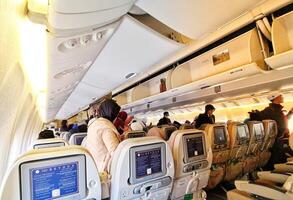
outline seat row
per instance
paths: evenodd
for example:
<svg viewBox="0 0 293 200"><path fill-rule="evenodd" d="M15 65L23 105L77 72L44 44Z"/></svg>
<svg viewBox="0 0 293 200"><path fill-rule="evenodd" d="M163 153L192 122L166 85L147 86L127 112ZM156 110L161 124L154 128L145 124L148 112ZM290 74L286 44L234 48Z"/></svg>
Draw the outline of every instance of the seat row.
<svg viewBox="0 0 293 200"><path fill-rule="evenodd" d="M100 199L109 195L111 199L182 199L189 195L193 196L198 199L203 199L206 197L205 193L202 189L207 186L212 160L212 152L207 138L204 132L200 130L189 129L187 130L182 130L172 133L172 146L162 139L157 137L129 138L120 143L114 153L111 165L108 174L101 173L99 177L92 158L84 148L77 146L64 146L52 148L34 149L19 158L10 170L4 180L4 184L0 192L0 198L4 200L9 199L49 199L53 198L80 199ZM8 195L9 190L12 193Z"/></svg>

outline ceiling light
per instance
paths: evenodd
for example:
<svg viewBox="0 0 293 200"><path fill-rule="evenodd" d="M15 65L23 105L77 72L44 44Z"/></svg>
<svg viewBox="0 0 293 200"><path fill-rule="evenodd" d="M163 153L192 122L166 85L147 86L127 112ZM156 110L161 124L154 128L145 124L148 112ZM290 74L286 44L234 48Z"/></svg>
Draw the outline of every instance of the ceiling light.
<svg viewBox="0 0 293 200"><path fill-rule="evenodd" d="M137 74L133 72L130 73L126 75L125 74L125 79L129 79L135 77Z"/></svg>

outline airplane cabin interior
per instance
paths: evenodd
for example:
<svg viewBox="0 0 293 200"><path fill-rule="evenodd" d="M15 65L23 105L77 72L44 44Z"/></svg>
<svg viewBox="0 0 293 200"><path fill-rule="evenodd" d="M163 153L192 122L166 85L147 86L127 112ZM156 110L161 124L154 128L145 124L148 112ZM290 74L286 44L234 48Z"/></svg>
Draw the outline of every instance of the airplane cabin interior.
<svg viewBox="0 0 293 200"><path fill-rule="evenodd" d="M0 112L0 200L222 200L293 200L293 0L287 0L143 0L0 0Z"/></svg>

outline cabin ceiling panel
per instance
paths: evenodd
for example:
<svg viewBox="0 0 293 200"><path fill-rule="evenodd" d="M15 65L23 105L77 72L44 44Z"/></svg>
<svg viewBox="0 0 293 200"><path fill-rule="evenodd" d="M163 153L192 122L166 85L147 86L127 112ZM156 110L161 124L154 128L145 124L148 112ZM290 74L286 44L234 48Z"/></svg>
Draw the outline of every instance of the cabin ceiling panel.
<svg viewBox="0 0 293 200"><path fill-rule="evenodd" d="M83 81L94 86L112 90L113 89L127 80L125 76L130 73L134 73L138 74L142 72L170 54L176 51L183 46L183 45L162 36L142 24L130 16L125 16L121 24L96 60L91 68L85 76Z"/></svg>
<svg viewBox="0 0 293 200"><path fill-rule="evenodd" d="M130 73L134 73L139 74L146 70L157 62L185 46L156 33L130 16L124 16L121 23L111 38L105 46L84 76L81 81L68 98L57 114L56 118L60 119L69 118L72 114L76 114L80 109L85 107L96 99L100 98L128 80L124 77Z"/></svg>
<svg viewBox="0 0 293 200"><path fill-rule="evenodd" d="M236 18L242 14L259 4L265 1L263 0L234 0L232 1L222 0L172 0L171 4L169 0L138 0L136 3L136 7L137 6L160 21L168 26L184 35L189 37L193 39L197 39L207 33L214 31L230 21Z"/></svg>

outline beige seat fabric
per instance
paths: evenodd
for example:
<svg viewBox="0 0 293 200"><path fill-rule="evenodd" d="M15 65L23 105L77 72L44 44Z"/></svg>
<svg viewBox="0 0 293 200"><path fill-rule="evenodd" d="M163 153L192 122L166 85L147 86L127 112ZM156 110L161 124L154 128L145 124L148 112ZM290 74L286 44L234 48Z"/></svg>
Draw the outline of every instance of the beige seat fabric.
<svg viewBox="0 0 293 200"><path fill-rule="evenodd" d="M147 134L143 131L128 131L123 134L124 135L124 139L133 138L141 137L145 137L146 135Z"/></svg>
<svg viewBox="0 0 293 200"><path fill-rule="evenodd" d="M161 127L161 128L163 135L164 140L167 140L165 141L169 140L169 139L174 131L175 131L178 129L174 126L165 125Z"/></svg>
<svg viewBox="0 0 293 200"><path fill-rule="evenodd" d="M215 187L224 179L226 168L226 162L228 161L230 152L229 143L230 140L226 125L222 123L218 123L216 124L208 124L204 126L204 130L207 135L208 140L211 145L212 150L213 154L213 160L211 168L211 172L209 181L207 189L211 189Z"/></svg>
<svg viewBox="0 0 293 200"><path fill-rule="evenodd" d="M53 138L49 139L40 139L36 140L32 146L32 149L39 149L46 148L50 148L66 146L70 145L68 143L68 142L63 139L59 138Z"/></svg>
<svg viewBox="0 0 293 200"><path fill-rule="evenodd" d="M230 181L235 180L238 175L242 174L244 161L246 158L246 153L248 148L249 140L249 134L247 125L243 123L239 122L230 122L228 125L228 131L230 139L230 150L229 159L226 166L226 172L225 179L226 181Z"/></svg>
<svg viewBox="0 0 293 200"><path fill-rule="evenodd" d="M259 158L262 147L264 140L264 130L262 122L258 121L250 121L247 123L248 127L250 136L250 139L248 149L246 154L247 158L245 161L244 166L244 173L250 173L254 171L259 165Z"/></svg>
<svg viewBox="0 0 293 200"><path fill-rule="evenodd" d="M210 173L210 169L212 161L212 152L209 143L205 134L202 130L192 129L188 129L186 130L180 130L173 133L168 141L168 143L172 151L174 160L175 168L175 174L173 188L172 192L171 199L182 199L186 193L193 193L193 199L201 199L200 197L204 196L205 193L202 189L207 186Z"/></svg>

